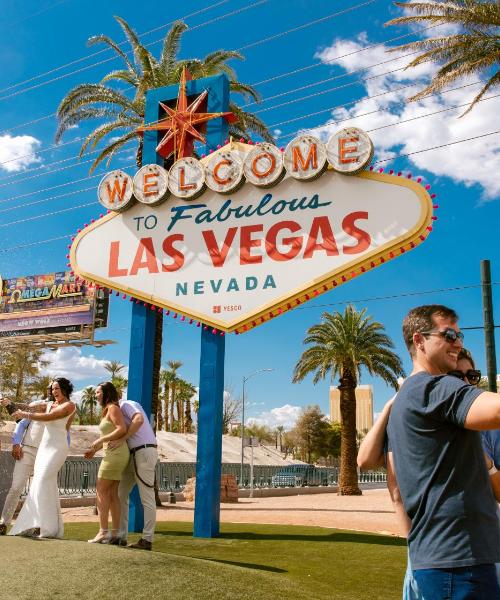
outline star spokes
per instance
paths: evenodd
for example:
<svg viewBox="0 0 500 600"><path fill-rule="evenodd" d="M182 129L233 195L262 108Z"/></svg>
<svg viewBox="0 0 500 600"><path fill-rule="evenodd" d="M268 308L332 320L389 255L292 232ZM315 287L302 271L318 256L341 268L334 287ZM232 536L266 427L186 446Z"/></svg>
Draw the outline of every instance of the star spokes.
<svg viewBox="0 0 500 600"><path fill-rule="evenodd" d="M160 101L160 105L168 116L149 125L140 126L137 130L141 135L146 131L162 131L166 132L156 148L156 152L167 159L173 152L175 159L192 156L194 143L195 140L205 144L205 138L196 126L200 126L213 119L222 117L231 122L238 120L232 112L222 112L216 113L198 112L199 107L203 104L208 95L206 90L189 105L186 90L186 82L190 77L189 73L185 67L182 72L179 87L179 92L175 110Z"/></svg>

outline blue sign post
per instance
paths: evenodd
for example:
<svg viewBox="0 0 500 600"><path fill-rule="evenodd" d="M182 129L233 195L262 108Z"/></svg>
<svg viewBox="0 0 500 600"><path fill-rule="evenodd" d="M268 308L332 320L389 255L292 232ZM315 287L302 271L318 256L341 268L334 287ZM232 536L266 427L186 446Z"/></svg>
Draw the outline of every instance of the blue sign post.
<svg viewBox="0 0 500 600"><path fill-rule="evenodd" d="M216 537L219 533L220 489L222 450L222 426L225 337L218 332L214 334L211 328L201 327L201 345L197 457L194 537ZM151 415L153 356L155 336L155 312L140 304L133 304L129 364L129 379L128 396L142 405L147 415ZM222 74L217 76L185 82L188 97L198 96L208 90L206 112L227 112L229 104L229 81L226 75ZM160 118L160 104L178 97L179 85L150 90L146 93L145 124L157 122ZM206 122L206 152L224 143L228 133L228 124L222 117ZM142 164L163 164L163 158L157 155L158 131L144 131ZM143 511L137 488L135 486L130 498L129 531L140 532L143 527Z"/></svg>

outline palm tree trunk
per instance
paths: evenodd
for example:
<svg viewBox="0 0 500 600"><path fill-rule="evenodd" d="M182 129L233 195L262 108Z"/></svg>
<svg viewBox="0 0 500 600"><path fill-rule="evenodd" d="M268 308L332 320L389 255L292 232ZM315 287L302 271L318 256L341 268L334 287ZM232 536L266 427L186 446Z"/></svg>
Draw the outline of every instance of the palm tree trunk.
<svg viewBox="0 0 500 600"><path fill-rule="evenodd" d="M164 407L163 409L164 417L163 425L164 431L169 431L169 397L170 391L168 383L165 383L164 390L164 395L163 399Z"/></svg>
<svg viewBox="0 0 500 600"><path fill-rule="evenodd" d="M340 381L338 388L340 392L341 436L341 459L339 479L339 495L362 495L358 482L357 466L356 459L357 455L356 434L356 399L355 394L356 384L356 380L350 370L344 369Z"/></svg>
<svg viewBox="0 0 500 600"><path fill-rule="evenodd" d="M173 432L174 428L174 415L175 393L175 383L174 381L170 387L170 414L169 431Z"/></svg>
<svg viewBox="0 0 500 600"><path fill-rule="evenodd" d="M185 416L185 425L184 432L187 433L191 433L192 431L192 426L191 405L191 399L187 399L186 401Z"/></svg>

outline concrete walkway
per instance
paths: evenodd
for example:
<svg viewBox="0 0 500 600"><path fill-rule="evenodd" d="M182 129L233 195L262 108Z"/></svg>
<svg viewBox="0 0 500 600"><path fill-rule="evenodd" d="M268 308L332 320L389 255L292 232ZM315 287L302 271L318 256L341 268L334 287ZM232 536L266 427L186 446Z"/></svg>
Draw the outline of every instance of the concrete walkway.
<svg viewBox="0 0 500 600"><path fill-rule="evenodd" d="M356 530L392 535L398 535L394 511L386 489L365 489L362 496L339 496L335 494L323 494L262 498L243 498L236 504L222 504L221 509L221 522L303 525ZM194 515L194 504L190 502L180 502L175 505L166 505L157 511L157 521L177 521L192 522ZM63 508L64 521L98 521L91 507Z"/></svg>

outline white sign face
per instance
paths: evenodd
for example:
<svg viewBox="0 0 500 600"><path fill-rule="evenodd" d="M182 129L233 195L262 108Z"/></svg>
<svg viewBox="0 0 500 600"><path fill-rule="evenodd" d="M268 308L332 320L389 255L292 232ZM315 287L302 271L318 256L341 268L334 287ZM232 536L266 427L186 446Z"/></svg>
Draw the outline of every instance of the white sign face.
<svg viewBox="0 0 500 600"><path fill-rule="evenodd" d="M321 178L309 182L299 181L287 175L283 181L270 190L262 190L248 183L231 195L225 196L209 191L195 202L171 197L152 213L149 207L138 204L125 213L107 215L81 232L76 238L71 251L71 262L77 274L145 301L176 311L225 331L244 331L304 301L405 252L423 240L432 217L432 202L423 187L411 180L366 172L348 178L329 170Z"/></svg>
<svg viewBox="0 0 500 600"><path fill-rule="evenodd" d="M138 201L149 206L155 206L163 202L169 196L168 183L168 172L161 166L154 164L149 164L141 167L133 179L133 194Z"/></svg>
<svg viewBox="0 0 500 600"><path fill-rule="evenodd" d="M124 172L120 170L116 170L107 174L100 182L98 188L98 199L105 208L118 212L128 209L134 203L132 179Z"/></svg>

